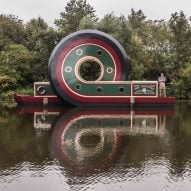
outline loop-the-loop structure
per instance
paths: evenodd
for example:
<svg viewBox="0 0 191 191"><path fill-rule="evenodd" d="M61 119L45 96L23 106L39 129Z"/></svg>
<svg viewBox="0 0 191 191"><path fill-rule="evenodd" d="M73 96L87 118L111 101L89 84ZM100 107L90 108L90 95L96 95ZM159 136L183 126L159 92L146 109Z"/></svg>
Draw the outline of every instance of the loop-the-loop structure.
<svg viewBox="0 0 191 191"><path fill-rule="evenodd" d="M130 65L127 54L119 42L109 35L103 32L95 30L80 30L82 31L75 32L62 39L55 48L52 53L49 62L49 74L51 85L58 97L74 106L128 106L136 101L140 104L154 105L152 103L157 103L159 105L165 105L167 100L162 100L158 98L158 81L128 81L128 77L130 72ZM170 104L175 101L174 100L170 100Z"/></svg>
<svg viewBox="0 0 191 191"><path fill-rule="evenodd" d="M71 34L63 39L55 48L51 55L49 63L49 73L51 84L57 94L63 99L74 105L80 106L89 105L95 105L116 104L125 93L130 92L130 88L129 83L125 84L121 81L127 80L130 70L130 63L123 47L111 36L105 33L95 30L83 30Z"/></svg>

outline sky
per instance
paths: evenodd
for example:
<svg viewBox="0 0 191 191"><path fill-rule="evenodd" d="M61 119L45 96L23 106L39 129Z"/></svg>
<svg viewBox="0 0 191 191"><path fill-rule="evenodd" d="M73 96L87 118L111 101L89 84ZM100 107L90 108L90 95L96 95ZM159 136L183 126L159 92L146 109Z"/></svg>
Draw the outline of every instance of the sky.
<svg viewBox="0 0 191 191"><path fill-rule="evenodd" d="M103 16L112 12L117 16L124 15L126 16L130 14L132 8L136 11L141 9L145 15L148 19L157 20L163 19L168 20L172 13L182 10L187 16L191 17L191 0L86 0L96 10L96 14L100 19L104 17ZM19 17L25 23L29 21L33 18L42 17L48 24L53 26L54 20L60 18L60 12L64 11L64 9L69 0L0 0L0 14L12 14Z"/></svg>

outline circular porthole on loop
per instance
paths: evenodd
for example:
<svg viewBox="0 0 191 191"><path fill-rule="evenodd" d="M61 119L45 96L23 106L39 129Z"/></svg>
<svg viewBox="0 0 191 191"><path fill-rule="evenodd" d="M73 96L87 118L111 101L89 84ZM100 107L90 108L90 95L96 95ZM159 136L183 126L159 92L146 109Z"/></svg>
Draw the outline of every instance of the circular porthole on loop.
<svg viewBox="0 0 191 191"><path fill-rule="evenodd" d="M98 56L100 56L104 53L100 50L97 51Z"/></svg>
<svg viewBox="0 0 191 191"><path fill-rule="evenodd" d="M71 73L72 69L70 66L66 66L65 68L65 72L69 73L70 71Z"/></svg>
<svg viewBox="0 0 191 191"><path fill-rule="evenodd" d="M76 52L77 55L80 56L84 53L83 52L82 49L77 49Z"/></svg>
<svg viewBox="0 0 191 191"><path fill-rule="evenodd" d="M119 89L118 89L120 93L124 93L125 90L124 87L119 87Z"/></svg>
<svg viewBox="0 0 191 191"><path fill-rule="evenodd" d="M76 90L80 90L81 88L81 84L76 84L75 87Z"/></svg>
<svg viewBox="0 0 191 191"><path fill-rule="evenodd" d="M107 73L112 73L113 72L113 68L109 67L106 69Z"/></svg>
<svg viewBox="0 0 191 191"><path fill-rule="evenodd" d="M103 88L101 87L97 87L96 89L98 93L101 93L103 90Z"/></svg>
<svg viewBox="0 0 191 191"><path fill-rule="evenodd" d="M82 81L98 81L102 79L104 72L104 68L101 62L101 61L94 57L90 56L86 56L86 57L81 58L76 65L75 72L75 74L78 79Z"/></svg>

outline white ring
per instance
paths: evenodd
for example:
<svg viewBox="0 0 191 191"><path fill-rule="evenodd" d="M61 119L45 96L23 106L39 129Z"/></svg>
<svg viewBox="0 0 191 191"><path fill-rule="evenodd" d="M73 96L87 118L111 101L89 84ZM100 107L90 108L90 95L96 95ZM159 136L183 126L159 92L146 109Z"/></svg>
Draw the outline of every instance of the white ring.
<svg viewBox="0 0 191 191"><path fill-rule="evenodd" d="M106 73L112 73L113 72L113 68L111 67L107 67L106 71L108 72Z"/></svg>
<svg viewBox="0 0 191 191"><path fill-rule="evenodd" d="M66 66L68 67L65 67L65 72L69 73L70 71L71 73L72 69L70 66Z"/></svg>
<svg viewBox="0 0 191 191"><path fill-rule="evenodd" d="M83 53L82 49L77 49L76 52L77 55L81 56Z"/></svg>
<svg viewBox="0 0 191 191"><path fill-rule="evenodd" d="M75 71L75 75L78 80L85 83L87 82L86 80L82 78L79 72L80 67L83 62L87 60L94 61L101 67L101 73L99 77L94 81L99 81L103 78L104 72L104 67L101 61L99 60L95 57L89 56L84 56L86 57L81 57L83 58L79 59L75 66L75 70L73 71Z"/></svg>

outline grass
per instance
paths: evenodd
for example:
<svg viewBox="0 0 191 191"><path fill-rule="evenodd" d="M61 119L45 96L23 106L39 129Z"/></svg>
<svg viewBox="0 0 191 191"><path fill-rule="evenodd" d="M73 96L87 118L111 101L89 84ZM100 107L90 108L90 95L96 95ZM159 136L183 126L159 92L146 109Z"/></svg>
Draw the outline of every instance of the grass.
<svg viewBox="0 0 191 191"><path fill-rule="evenodd" d="M33 95L33 88L26 88L24 89L16 89L15 91L11 90L4 92L0 94L0 106L4 108L12 108L16 106L16 103L14 98L14 94L18 93L16 94L29 95Z"/></svg>

